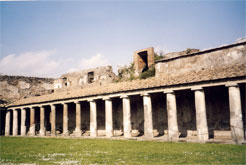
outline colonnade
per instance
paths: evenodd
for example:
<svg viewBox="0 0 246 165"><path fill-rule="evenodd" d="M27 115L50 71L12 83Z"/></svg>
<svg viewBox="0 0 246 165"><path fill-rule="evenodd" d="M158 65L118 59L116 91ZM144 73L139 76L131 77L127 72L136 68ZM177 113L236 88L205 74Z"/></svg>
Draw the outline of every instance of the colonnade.
<svg viewBox="0 0 246 165"><path fill-rule="evenodd" d="M10 136L10 111L13 111L12 135L17 137L18 131L18 110L21 109L21 136L26 136L28 131L29 136L35 136L35 107L40 107L40 125L39 136L46 136L45 119L45 107L50 106L51 111L50 115L51 131L52 136L56 135L56 104L43 104L45 105L17 108L8 109L6 114L5 135ZM244 135L242 114L240 92L238 84L227 84L229 95L230 121L232 138L237 143L244 143ZM206 110L206 103L204 91L202 87L191 88L194 93L195 98L196 120L197 135L199 140L204 141L208 140L209 138ZM165 90L163 91L166 95L166 102L168 125L168 136L169 140L177 140L179 137L179 133L177 117L177 108L175 91L171 90ZM152 108L151 97L149 93L142 93L141 95L143 99L144 123L144 136L148 138L154 138L153 129ZM124 94L120 98L122 99L123 119L123 132L125 138L131 138L131 108L130 103L131 101L129 95ZM113 113L112 98L109 96L102 99L105 101L105 120L106 136L110 137L114 136L113 129ZM88 100L90 107L90 137L97 137L97 104L95 99ZM74 101L76 109L76 127L73 133L77 136L82 136L81 123L81 103L78 99L78 101ZM63 105L63 136L69 136L68 123L68 101L63 103L59 103ZM30 108L30 125L29 130L27 130L25 125L26 119L26 109Z"/></svg>

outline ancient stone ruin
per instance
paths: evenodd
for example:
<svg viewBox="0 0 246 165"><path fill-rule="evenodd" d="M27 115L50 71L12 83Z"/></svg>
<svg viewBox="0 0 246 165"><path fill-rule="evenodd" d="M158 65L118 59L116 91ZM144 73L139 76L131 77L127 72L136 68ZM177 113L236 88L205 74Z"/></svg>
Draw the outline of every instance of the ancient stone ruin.
<svg viewBox="0 0 246 165"><path fill-rule="evenodd" d="M96 86L105 84L113 82L113 81L116 77L117 76L113 73L112 68L111 66L106 66L104 67L99 67L91 69L78 71L70 73L64 74L59 78L54 81L54 87L55 91L69 90L74 89L83 88L91 86Z"/></svg>
<svg viewBox="0 0 246 165"><path fill-rule="evenodd" d="M220 142L241 144L245 143L246 125L245 113L246 109L245 89L246 85L246 41L241 41L236 43L202 51L193 49L188 50L178 53L165 55L162 59L155 61L153 48L143 49L134 53L134 63L133 67L136 74L143 72L151 67L155 67L155 76L144 80L138 79L128 81L114 82L115 76L112 71L111 67L81 71L65 74L54 81L54 88L55 92L43 94L26 98L21 98L2 107L1 112L1 135L10 136L56 136L93 137L104 136L110 138L129 138L174 141ZM29 86L21 84L23 88ZM3 91L8 89L0 89Z"/></svg>
<svg viewBox="0 0 246 165"><path fill-rule="evenodd" d="M155 64L154 57L154 49L155 48L152 47L148 48L136 51L135 53L134 51L134 63L135 73L138 75L143 72L149 69L149 67L150 67Z"/></svg>

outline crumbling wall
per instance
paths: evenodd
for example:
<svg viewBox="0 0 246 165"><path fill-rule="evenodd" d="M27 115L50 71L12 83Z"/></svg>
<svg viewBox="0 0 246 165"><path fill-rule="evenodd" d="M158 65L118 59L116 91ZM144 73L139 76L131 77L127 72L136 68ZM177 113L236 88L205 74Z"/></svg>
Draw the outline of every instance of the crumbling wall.
<svg viewBox="0 0 246 165"><path fill-rule="evenodd" d="M63 74L60 78L56 79L54 83L54 87L55 91L61 91L68 90L76 88L82 88L92 86L96 86L107 83L113 82L113 81L116 77L117 76L113 73L112 66L107 66L103 67L99 67L91 69L78 71L65 74Z"/></svg>
<svg viewBox="0 0 246 165"><path fill-rule="evenodd" d="M214 68L218 67L222 67L240 64L245 64L246 62L246 42L235 45L231 45L226 47L213 49L184 56L177 57L173 59L167 59L159 61L155 66L156 74L157 77L162 76L168 76L172 75L183 74L187 73L191 71L197 71L201 70Z"/></svg>
<svg viewBox="0 0 246 165"><path fill-rule="evenodd" d="M135 74L138 75L143 72L147 70L148 70L148 68L155 64L154 56L155 56L154 52L154 48L153 47L149 47L151 48L148 48L136 51L135 53L134 51L134 62Z"/></svg>
<svg viewBox="0 0 246 165"><path fill-rule="evenodd" d="M19 99L24 98L35 96L39 96L45 94L54 92L53 91L53 87L54 79L48 78L27 77L21 76L16 76L0 75L0 98L1 102L10 103L14 101Z"/></svg>

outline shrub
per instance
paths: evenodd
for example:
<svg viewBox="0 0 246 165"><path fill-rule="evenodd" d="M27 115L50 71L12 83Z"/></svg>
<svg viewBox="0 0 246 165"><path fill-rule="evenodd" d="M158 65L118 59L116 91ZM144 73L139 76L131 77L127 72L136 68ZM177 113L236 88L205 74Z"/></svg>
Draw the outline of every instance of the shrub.
<svg viewBox="0 0 246 165"><path fill-rule="evenodd" d="M155 75L155 69L156 68L152 67L150 69L142 73L141 73L139 78L141 79L145 79L150 77L154 77Z"/></svg>
<svg viewBox="0 0 246 165"><path fill-rule="evenodd" d="M186 54L190 54L191 53L191 49L189 48L186 49Z"/></svg>

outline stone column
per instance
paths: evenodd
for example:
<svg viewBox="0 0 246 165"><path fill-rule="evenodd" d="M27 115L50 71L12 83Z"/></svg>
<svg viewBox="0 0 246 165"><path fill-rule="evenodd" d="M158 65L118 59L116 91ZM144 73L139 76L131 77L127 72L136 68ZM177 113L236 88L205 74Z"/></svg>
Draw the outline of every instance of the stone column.
<svg viewBox="0 0 246 165"><path fill-rule="evenodd" d="M22 108L21 111L21 136L25 136L26 134L26 109Z"/></svg>
<svg viewBox="0 0 246 165"><path fill-rule="evenodd" d="M10 110L7 110L6 113L5 128L5 136L9 136L10 132Z"/></svg>
<svg viewBox="0 0 246 165"><path fill-rule="evenodd" d="M153 132L153 127L152 112L152 107L151 98L149 94L146 93L141 96L143 96L144 112L144 136L148 138L152 138L154 137Z"/></svg>
<svg viewBox="0 0 246 165"><path fill-rule="evenodd" d="M126 138L130 138L131 136L131 115L130 110L131 112L130 107L130 101L129 97L125 95L125 96L120 97L124 100L122 100L123 102L123 121L124 133L124 137Z"/></svg>
<svg viewBox="0 0 246 165"><path fill-rule="evenodd" d="M14 109L13 112L13 136L17 136L18 134L18 113L17 109Z"/></svg>
<svg viewBox="0 0 246 165"><path fill-rule="evenodd" d="M54 105L50 105L51 107L51 136L56 136L56 106Z"/></svg>
<svg viewBox="0 0 246 165"><path fill-rule="evenodd" d="M44 106L41 106L40 109L40 136L45 136L46 135L45 120L45 110Z"/></svg>
<svg viewBox="0 0 246 165"><path fill-rule="evenodd" d="M67 103L63 103L63 135L65 136L69 136L68 125L68 104Z"/></svg>
<svg viewBox="0 0 246 165"><path fill-rule="evenodd" d="M229 97L230 113L230 117L231 133L232 139L238 144L242 144L244 141L244 133L242 116L241 101L240 94L240 90L237 84L229 84L231 85L227 85L229 89Z"/></svg>
<svg viewBox="0 0 246 165"><path fill-rule="evenodd" d="M36 108L32 107L30 109L30 131L29 132L30 136L35 136L35 109Z"/></svg>
<svg viewBox="0 0 246 165"><path fill-rule="evenodd" d="M169 140L177 140L179 137L178 125L177 118L177 114L176 101L176 97L174 91L166 91L168 92L164 92L166 93L167 105L168 124L168 134Z"/></svg>
<svg viewBox="0 0 246 165"><path fill-rule="evenodd" d="M196 117L196 121L197 133L199 140L204 141L205 141L209 139L208 127L207 123L206 108L205 97L204 90L201 88L197 88L195 89L191 89L196 91L194 91L195 97L195 101Z"/></svg>
<svg viewBox="0 0 246 165"><path fill-rule="evenodd" d="M97 116L96 101L94 100L90 100L90 136L93 137L97 137Z"/></svg>
<svg viewBox="0 0 246 165"><path fill-rule="evenodd" d="M105 115L106 113L105 117L106 117L105 119L106 123L105 121L106 127L106 136L108 137L112 137L113 135L113 121L112 106L112 100L110 98L106 98L105 101Z"/></svg>
<svg viewBox="0 0 246 165"><path fill-rule="evenodd" d="M81 105L79 101L77 101L76 103L75 101L76 107L76 126L74 134L75 132L75 136L81 136L82 135L81 124Z"/></svg>

